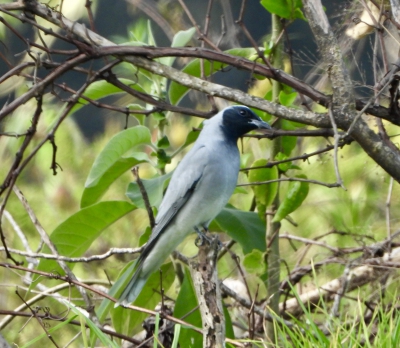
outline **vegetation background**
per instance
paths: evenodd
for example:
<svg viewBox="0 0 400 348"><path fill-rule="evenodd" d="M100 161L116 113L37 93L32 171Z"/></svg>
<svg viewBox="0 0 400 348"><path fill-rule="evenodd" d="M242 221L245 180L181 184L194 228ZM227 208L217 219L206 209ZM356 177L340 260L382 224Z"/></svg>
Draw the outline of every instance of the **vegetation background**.
<svg viewBox="0 0 400 348"><path fill-rule="evenodd" d="M161 321L144 310L116 308L105 300L105 292L116 298L122 285L119 277L150 234L150 217L156 211L170 174L196 137L203 121L231 102L249 105L276 129L273 133L244 137L239 144L242 154L239 184L228 205L211 226L224 243L217 266L225 308L226 334L216 328L216 333L228 346L365 347L398 347L400 329L398 312L399 222L399 160L398 52L399 44L396 1L330 1L317 16L310 8L322 8L320 1L275 0L249 1L185 1L181 0L96 2L67 0L42 3L34 1L1 1L0 128L0 209L2 241L0 271L0 329L4 345L66 347L163 345L185 347L207 345L193 283L186 262L198 252L193 236L184 241L175 255L163 267L162 277L156 273L134 305L153 311L161 300L160 289L164 288ZM185 89L181 87L188 74L202 80L189 79ZM149 197L147 202L140 191L141 181ZM326 14L331 28L322 20ZM136 174L129 169L138 166Z"/></svg>

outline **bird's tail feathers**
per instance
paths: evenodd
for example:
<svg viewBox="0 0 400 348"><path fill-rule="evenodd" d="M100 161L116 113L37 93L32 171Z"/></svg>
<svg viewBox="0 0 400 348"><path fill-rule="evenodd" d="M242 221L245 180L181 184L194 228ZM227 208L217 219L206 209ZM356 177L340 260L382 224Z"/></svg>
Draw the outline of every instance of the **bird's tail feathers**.
<svg viewBox="0 0 400 348"><path fill-rule="evenodd" d="M146 278L141 277L141 272L143 265L143 261L139 258L134 265L135 271L132 277L132 269L128 268L124 274L119 278L130 278L130 279L119 298L118 302L116 303L114 307L118 307L120 305L127 305L133 302L137 297L140 293L144 286L147 280Z"/></svg>

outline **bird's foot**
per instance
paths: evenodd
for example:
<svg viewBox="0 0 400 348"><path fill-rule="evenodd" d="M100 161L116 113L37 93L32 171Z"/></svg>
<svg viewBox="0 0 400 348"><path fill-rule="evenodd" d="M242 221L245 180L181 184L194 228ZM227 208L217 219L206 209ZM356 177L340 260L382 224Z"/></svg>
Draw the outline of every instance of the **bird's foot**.
<svg viewBox="0 0 400 348"><path fill-rule="evenodd" d="M204 230L205 232L202 231L198 228L195 229L195 230L198 235L198 236L195 241L195 245L198 247L200 247L202 246L206 243L211 244L212 240L213 239L209 237L205 234L209 231L208 230Z"/></svg>
<svg viewBox="0 0 400 348"><path fill-rule="evenodd" d="M199 229L200 228L195 228L195 230L198 235L198 236L195 241L195 246L200 247L207 243L211 245L216 242L216 247L218 251L222 249L223 245L221 241L219 239L217 235L215 236L207 236L207 233L209 233L208 229L204 227L204 232Z"/></svg>

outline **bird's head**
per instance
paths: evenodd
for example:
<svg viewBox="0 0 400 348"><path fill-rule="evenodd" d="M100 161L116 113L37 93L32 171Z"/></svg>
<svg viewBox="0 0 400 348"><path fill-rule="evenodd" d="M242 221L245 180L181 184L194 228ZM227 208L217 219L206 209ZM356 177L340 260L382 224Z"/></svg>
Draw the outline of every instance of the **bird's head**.
<svg viewBox="0 0 400 348"><path fill-rule="evenodd" d="M222 127L225 133L233 137L238 138L242 136L252 130L259 129L271 129L270 125L259 118L252 110L245 106L231 106L226 108L221 111L222 115Z"/></svg>

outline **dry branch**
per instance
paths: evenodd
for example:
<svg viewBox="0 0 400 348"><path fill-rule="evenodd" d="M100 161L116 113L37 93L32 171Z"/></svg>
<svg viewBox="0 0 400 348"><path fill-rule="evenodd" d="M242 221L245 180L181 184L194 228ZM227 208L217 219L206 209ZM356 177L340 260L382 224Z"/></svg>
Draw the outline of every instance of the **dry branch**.
<svg viewBox="0 0 400 348"><path fill-rule="evenodd" d="M340 293L344 282L347 282L346 291L347 293L372 282L377 282L388 274L392 268L400 268L400 248L394 248L391 253L385 253L382 258L358 259L349 263L351 268L347 276L334 279L323 285L318 285L316 289L299 295L299 299L306 308L319 305L318 304L322 300L329 302L333 300L336 294ZM296 298L292 298L280 304L280 310L282 314L289 314L295 316L297 316L303 313L302 307Z"/></svg>

